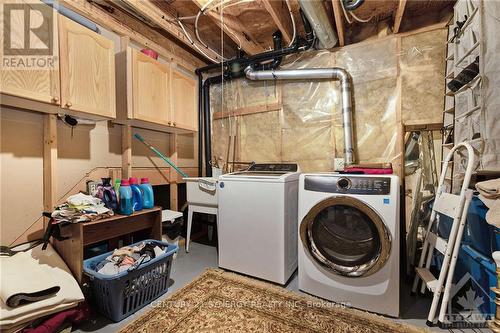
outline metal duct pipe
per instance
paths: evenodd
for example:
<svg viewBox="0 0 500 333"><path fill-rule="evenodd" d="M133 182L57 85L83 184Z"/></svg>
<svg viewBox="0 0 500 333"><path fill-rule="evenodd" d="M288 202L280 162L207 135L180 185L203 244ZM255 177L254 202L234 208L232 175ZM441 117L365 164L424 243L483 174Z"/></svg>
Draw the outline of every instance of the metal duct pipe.
<svg viewBox="0 0 500 333"><path fill-rule="evenodd" d="M253 80L297 80L320 79L339 80L341 85L342 107L342 112L344 136L344 157L346 166L354 164L353 132L352 117L352 81L350 75L345 69L339 68L296 69L286 70L273 70L255 71L251 66L247 66L244 71L248 79Z"/></svg>
<svg viewBox="0 0 500 333"><path fill-rule="evenodd" d="M329 19L325 8L322 0L299 0L299 4L307 19L311 25L315 34L319 41L319 45L318 45L320 49L329 49L334 47L338 43L338 39L336 34L334 31Z"/></svg>

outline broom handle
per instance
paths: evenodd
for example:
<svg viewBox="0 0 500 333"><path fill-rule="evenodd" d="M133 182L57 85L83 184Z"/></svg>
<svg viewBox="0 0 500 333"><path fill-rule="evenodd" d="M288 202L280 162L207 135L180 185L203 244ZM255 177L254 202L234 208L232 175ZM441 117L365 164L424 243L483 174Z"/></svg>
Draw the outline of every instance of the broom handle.
<svg viewBox="0 0 500 333"><path fill-rule="evenodd" d="M147 146L150 149L163 160L176 170L182 177L190 177L173 163L170 159L165 156L159 151L157 149L147 142L146 142L142 136L136 133L133 136Z"/></svg>

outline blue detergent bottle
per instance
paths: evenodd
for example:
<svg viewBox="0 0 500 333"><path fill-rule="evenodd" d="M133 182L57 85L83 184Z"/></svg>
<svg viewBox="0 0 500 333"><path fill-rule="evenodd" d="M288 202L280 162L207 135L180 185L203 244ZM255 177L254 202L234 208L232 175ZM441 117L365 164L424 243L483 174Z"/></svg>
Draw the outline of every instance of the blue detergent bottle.
<svg viewBox="0 0 500 333"><path fill-rule="evenodd" d="M148 178L141 178L141 184L139 185L142 191L143 195L143 208L147 209L149 208L153 208L154 204L154 196L153 189L150 183L149 182Z"/></svg>
<svg viewBox="0 0 500 333"><path fill-rule="evenodd" d="M133 211L141 211L143 208L143 195L140 187L139 186L138 181L136 177L131 177L129 180L130 186L132 191L133 205Z"/></svg>
<svg viewBox="0 0 500 333"><path fill-rule="evenodd" d="M129 180L125 179L121 179L121 184L119 190L119 213L123 215L131 215L133 212L133 199L132 190L129 183Z"/></svg>

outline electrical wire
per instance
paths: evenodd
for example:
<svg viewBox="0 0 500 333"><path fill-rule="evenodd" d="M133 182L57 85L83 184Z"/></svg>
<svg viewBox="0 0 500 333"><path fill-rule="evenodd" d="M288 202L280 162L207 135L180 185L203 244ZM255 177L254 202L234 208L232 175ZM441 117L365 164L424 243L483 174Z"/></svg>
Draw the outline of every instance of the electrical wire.
<svg viewBox="0 0 500 333"><path fill-rule="evenodd" d="M349 18L349 14L357 21L362 23L366 23L370 21L373 17L373 15L371 16L367 19L362 19L357 16L351 11L348 13L345 8L344 4L342 0L339 0L340 3L345 17L348 23L350 24L354 21L353 20Z"/></svg>
<svg viewBox="0 0 500 333"><path fill-rule="evenodd" d="M177 20L188 20L195 19L196 17L196 15L193 15L191 16L177 17Z"/></svg>
<svg viewBox="0 0 500 333"><path fill-rule="evenodd" d="M240 39L225 23L222 23L222 25L226 28L228 33L230 34L237 40L238 44L238 50L241 50L242 48L241 40Z"/></svg>
<svg viewBox="0 0 500 333"><path fill-rule="evenodd" d="M201 44L215 53L217 53L209 47L207 43L202 39L200 35L198 26L199 24L199 20L202 15L204 15L215 8L216 8L223 5L225 3L222 1L220 1L219 5L214 5L216 6L208 7L216 0L210 0L201 8L195 17L195 21L194 26L195 34L197 39ZM241 42L240 38L230 29L228 27L224 22L221 22L221 27L224 27L228 33L230 33L238 42L238 49L240 50L242 49ZM219 55L223 60L228 60L220 55Z"/></svg>
<svg viewBox="0 0 500 333"><path fill-rule="evenodd" d="M186 30L184 26L181 21L182 20L177 20L178 25L179 25L190 43L192 45L202 54L209 59L214 62L218 62L218 58L223 59L215 52L214 52L216 55L215 59L204 52L192 39ZM209 50L213 51L210 49L209 49Z"/></svg>
<svg viewBox="0 0 500 333"><path fill-rule="evenodd" d="M288 46L288 47L292 46L295 41L296 37L296 24L294 16L290 5L289 0L287 0L285 1L289 12L292 24L293 34L292 38Z"/></svg>
<svg viewBox="0 0 500 333"><path fill-rule="evenodd" d="M206 9L214 0L210 0L204 5L203 5L196 15L194 27L196 37L200 43L206 47L208 47L208 46L201 38L199 34L198 24L200 16L205 14L204 13L204 12Z"/></svg>
<svg viewBox="0 0 500 333"><path fill-rule="evenodd" d="M224 61L227 60L220 54L211 48L201 37L199 33L198 23L201 16L202 15L204 15L205 11L207 8L214 0L210 0L200 9L195 18L195 22L194 27L195 35L198 41L207 49L211 51Z"/></svg>
<svg viewBox="0 0 500 333"><path fill-rule="evenodd" d="M369 22L373 17L373 15L371 16L367 19L362 19L355 15L353 11L348 12L351 14L353 18L357 20L358 22L365 23Z"/></svg>

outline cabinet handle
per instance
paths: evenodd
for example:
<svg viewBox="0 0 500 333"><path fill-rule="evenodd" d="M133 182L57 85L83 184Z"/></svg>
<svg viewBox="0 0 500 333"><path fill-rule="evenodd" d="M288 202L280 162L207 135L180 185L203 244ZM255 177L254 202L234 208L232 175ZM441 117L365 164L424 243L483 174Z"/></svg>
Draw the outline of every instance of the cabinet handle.
<svg viewBox="0 0 500 333"><path fill-rule="evenodd" d="M59 102L59 97L55 96L56 97L52 97L52 102L56 104Z"/></svg>
<svg viewBox="0 0 500 333"><path fill-rule="evenodd" d="M72 105L72 103L68 101L69 102L66 102L65 106L67 107L65 108L70 108Z"/></svg>

